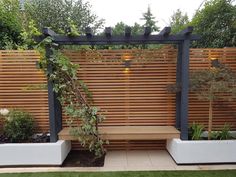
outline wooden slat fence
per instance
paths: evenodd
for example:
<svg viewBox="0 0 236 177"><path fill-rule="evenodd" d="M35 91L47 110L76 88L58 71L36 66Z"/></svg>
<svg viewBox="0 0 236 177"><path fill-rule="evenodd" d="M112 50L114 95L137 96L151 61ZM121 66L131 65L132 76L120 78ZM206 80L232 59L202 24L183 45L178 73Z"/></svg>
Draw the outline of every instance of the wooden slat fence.
<svg viewBox="0 0 236 177"><path fill-rule="evenodd" d="M71 58L71 61L80 64L78 75L87 85L89 89L93 94L94 105L98 106L106 117L103 126L109 125L175 125L175 95L166 92L167 85L175 82L176 73L176 63L177 53L176 49L169 47L164 48L152 50L139 50L135 49L129 50L70 51L63 51L67 56ZM46 80L42 72L35 68L35 63L39 58L39 54L34 51L0 51L0 108L20 108L25 109L33 114L38 126L37 131L48 131L49 127L47 97L47 91L41 89L42 84L46 84ZM210 67L210 58L219 58L221 62L236 70L236 48L225 48L223 49L191 49L190 54L190 71ZM225 122L231 123L236 130L236 100L230 102L226 101L219 101L214 103L214 128L217 129L221 128ZM207 125L208 107L208 102L204 101L199 101L194 94L190 93L189 108L189 115L190 123L194 121ZM112 141L109 146L110 149L163 149L166 141ZM125 64L130 59L130 67L127 72ZM67 126L65 121L67 116L63 116L63 126ZM74 141L74 148L80 147Z"/></svg>
<svg viewBox="0 0 236 177"><path fill-rule="evenodd" d="M209 68L211 65L211 58L217 58L223 64L229 67L234 71L236 72L236 48L224 48L222 49L191 49L190 54L190 71L193 71L199 69ZM232 125L232 129L235 130L236 128L236 99L232 100L234 101L221 100L215 101L213 107L213 129L217 130L222 129L223 126L225 122L226 122ZM189 96L189 115L190 123L192 122L196 122L204 124L206 128L207 127L208 121L208 104L210 104L206 101L200 101L198 100L196 95L192 93Z"/></svg>
<svg viewBox="0 0 236 177"><path fill-rule="evenodd" d="M48 101L47 90L42 88L46 83L46 79L43 73L36 68L36 63L39 59L39 55L36 51L30 50L23 51L13 50L6 50L4 51L0 51L0 108L16 108L23 109L30 112L34 116L36 124L37 130L38 132L42 131L46 132L49 128L48 111Z"/></svg>

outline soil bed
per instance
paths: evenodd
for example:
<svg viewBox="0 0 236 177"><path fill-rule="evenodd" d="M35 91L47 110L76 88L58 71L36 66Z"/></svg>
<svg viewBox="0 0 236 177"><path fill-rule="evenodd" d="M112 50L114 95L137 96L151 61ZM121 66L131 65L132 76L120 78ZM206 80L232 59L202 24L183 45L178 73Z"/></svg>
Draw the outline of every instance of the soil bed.
<svg viewBox="0 0 236 177"><path fill-rule="evenodd" d="M46 143L50 142L50 135L49 137L48 133L40 133L42 134L37 134L33 135L31 139L27 141L21 142L18 143ZM15 142L11 142L4 134L0 134L0 144L9 143L17 143Z"/></svg>
<svg viewBox="0 0 236 177"><path fill-rule="evenodd" d="M63 161L62 167L100 167L104 166L105 155L97 159L95 159L95 155L89 151L81 150L72 150L68 155L64 162Z"/></svg>

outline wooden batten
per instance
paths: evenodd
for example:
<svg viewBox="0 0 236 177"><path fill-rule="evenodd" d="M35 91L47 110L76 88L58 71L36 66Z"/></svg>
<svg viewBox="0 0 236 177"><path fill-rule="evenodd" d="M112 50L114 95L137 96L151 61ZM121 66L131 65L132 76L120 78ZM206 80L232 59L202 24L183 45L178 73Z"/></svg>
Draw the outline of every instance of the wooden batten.
<svg viewBox="0 0 236 177"><path fill-rule="evenodd" d="M177 50L172 48L161 48L163 49L145 50L114 50L84 51L63 51L74 63L80 64L80 68L78 72L79 77L86 83L93 95L94 103L106 117L106 120L99 126L175 126L175 94L171 94L166 91L166 85L175 83L176 77L176 68ZM47 83L44 73L36 68L36 63L39 59L39 54L32 50L22 51L6 50L0 52L0 108L18 108L27 110L34 116L38 132L45 132L49 131L48 107L48 97L46 89L40 88ZM220 63L221 62L236 71L236 48L225 48L221 49L190 49L190 72L199 69L207 68L211 66L210 58L218 58ZM222 128L225 122L232 124L232 130L236 130L236 100L230 101L220 100L214 103L213 110L213 129L218 130ZM165 140L111 140L108 149L163 149L165 144ZM207 129L208 115L208 101L199 101L194 93L189 93L189 124L196 122L204 124ZM63 116L63 128L67 127L65 114ZM73 142L73 148L80 148L78 142ZM125 60L130 60L130 66L126 69Z"/></svg>

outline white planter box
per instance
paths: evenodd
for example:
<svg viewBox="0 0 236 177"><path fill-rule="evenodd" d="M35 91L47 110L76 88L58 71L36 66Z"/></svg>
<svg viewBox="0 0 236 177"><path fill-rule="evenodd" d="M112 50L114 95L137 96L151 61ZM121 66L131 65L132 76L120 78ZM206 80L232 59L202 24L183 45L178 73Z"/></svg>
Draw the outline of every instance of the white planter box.
<svg viewBox="0 0 236 177"><path fill-rule="evenodd" d="M71 148L71 142L69 141L60 140L55 143L18 143L0 144L0 166L22 165L61 165L65 159L69 152Z"/></svg>
<svg viewBox="0 0 236 177"><path fill-rule="evenodd" d="M173 139L171 140L167 140L167 149L177 164L192 164L213 163L235 163L236 161L236 140L211 140L189 141L183 141L179 139Z"/></svg>

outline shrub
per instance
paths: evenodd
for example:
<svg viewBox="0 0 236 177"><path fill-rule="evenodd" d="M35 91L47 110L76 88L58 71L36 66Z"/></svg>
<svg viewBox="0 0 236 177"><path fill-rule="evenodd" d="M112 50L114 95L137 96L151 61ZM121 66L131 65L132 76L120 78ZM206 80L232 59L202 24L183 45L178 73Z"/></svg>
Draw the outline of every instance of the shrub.
<svg viewBox="0 0 236 177"><path fill-rule="evenodd" d="M4 133L8 138L11 142L22 142L29 141L33 134L34 125L32 116L28 113L20 110L14 109L13 111L12 109L6 117L4 125Z"/></svg>
<svg viewBox="0 0 236 177"><path fill-rule="evenodd" d="M190 134L192 140L198 140L202 139L201 135L202 135L204 128L204 126L200 124L198 124L194 122L191 126L190 128L190 132L191 136Z"/></svg>
<svg viewBox="0 0 236 177"><path fill-rule="evenodd" d="M231 125L227 123L225 123L223 128L220 133L219 136L220 139L223 140L231 139L232 137L230 133L230 131Z"/></svg>

